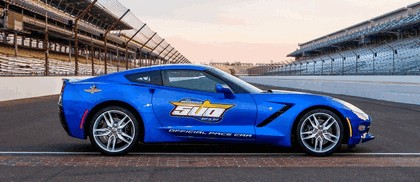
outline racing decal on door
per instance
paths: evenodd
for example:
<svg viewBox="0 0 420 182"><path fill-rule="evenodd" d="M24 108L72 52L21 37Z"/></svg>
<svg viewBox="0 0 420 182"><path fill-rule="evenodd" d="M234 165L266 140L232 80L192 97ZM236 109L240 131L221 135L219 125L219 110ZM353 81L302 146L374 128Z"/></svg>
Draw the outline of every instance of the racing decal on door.
<svg viewBox="0 0 420 182"><path fill-rule="evenodd" d="M177 102L169 102L176 107L170 112L171 116L184 117L191 117L200 121L205 122L216 123L222 120L222 118L225 112L229 109L235 106L231 104L216 104L212 103L208 100L202 101L194 99L182 99L181 101Z"/></svg>

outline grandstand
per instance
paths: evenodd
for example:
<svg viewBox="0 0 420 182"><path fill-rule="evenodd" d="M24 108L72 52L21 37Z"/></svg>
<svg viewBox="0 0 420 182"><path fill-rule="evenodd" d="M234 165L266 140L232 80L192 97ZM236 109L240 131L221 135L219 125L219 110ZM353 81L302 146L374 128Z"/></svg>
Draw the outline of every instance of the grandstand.
<svg viewBox="0 0 420 182"><path fill-rule="evenodd" d="M181 63L191 62L137 17L131 11L115 0L0 0L0 75L7 75L11 76L18 75L100 75L138 67L160 64Z"/></svg>
<svg viewBox="0 0 420 182"><path fill-rule="evenodd" d="M248 75L420 75L420 1L410 5L338 31L299 45L299 49L289 54L289 58L294 56L295 60L278 63L259 66L248 70Z"/></svg>
<svg viewBox="0 0 420 182"><path fill-rule="evenodd" d="M230 74L239 76L242 75L247 75L248 73L248 69L255 67L254 64L250 63L232 62L234 63L224 62L210 62L209 65L215 67L224 71Z"/></svg>

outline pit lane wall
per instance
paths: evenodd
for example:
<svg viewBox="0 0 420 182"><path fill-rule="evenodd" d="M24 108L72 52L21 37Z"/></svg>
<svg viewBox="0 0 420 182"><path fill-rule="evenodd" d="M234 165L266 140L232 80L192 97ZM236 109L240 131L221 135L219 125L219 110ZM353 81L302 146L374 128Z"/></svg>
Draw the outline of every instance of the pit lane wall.
<svg viewBox="0 0 420 182"><path fill-rule="evenodd" d="M28 98L46 96L51 95L55 95L60 93L62 85L62 78L74 78L78 79L89 78L87 77L0 77L0 101L5 101Z"/></svg>
<svg viewBox="0 0 420 182"><path fill-rule="evenodd" d="M329 93L347 95L380 100L403 103L420 105L420 76L241 76L242 79L248 82L253 83L273 86L287 88L307 90Z"/></svg>

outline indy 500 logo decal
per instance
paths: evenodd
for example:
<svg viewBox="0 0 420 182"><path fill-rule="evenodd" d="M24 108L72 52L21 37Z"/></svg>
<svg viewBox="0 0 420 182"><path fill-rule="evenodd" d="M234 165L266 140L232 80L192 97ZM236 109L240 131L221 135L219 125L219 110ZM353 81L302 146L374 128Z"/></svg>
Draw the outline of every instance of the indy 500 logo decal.
<svg viewBox="0 0 420 182"><path fill-rule="evenodd" d="M188 99L184 99L178 102L169 102L176 107L172 110L170 114L173 116L184 117L191 117L200 121L207 122L211 122L215 123L220 121L227 110L235 106L231 104L215 104L210 102L209 100L203 101Z"/></svg>

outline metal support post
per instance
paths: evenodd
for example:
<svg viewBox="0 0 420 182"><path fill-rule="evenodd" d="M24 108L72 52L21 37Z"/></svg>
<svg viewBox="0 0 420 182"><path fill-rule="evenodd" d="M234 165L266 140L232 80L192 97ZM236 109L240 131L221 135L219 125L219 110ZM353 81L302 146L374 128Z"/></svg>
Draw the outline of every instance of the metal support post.
<svg viewBox="0 0 420 182"><path fill-rule="evenodd" d="M135 34L132 35L129 40L125 42L125 52L126 70L128 70L128 48L129 44L134 38L146 25L145 23L141 28L136 31Z"/></svg>
<svg viewBox="0 0 420 182"><path fill-rule="evenodd" d="M172 60L174 60L178 58L181 54L177 51L177 52L173 54L169 59L168 57L168 62L171 63L174 61L171 61L171 58L175 55L176 55ZM177 53L179 54L176 54Z"/></svg>
<svg viewBox="0 0 420 182"><path fill-rule="evenodd" d="M166 40L164 39L162 39L150 52L150 57L152 57L153 52ZM152 60L151 58L150 61L150 65L152 65ZM153 59L154 61L153 62L155 62L155 59Z"/></svg>
<svg viewBox="0 0 420 182"><path fill-rule="evenodd" d="M174 50L176 49L173 47L172 48L166 55L162 57L164 63L165 61L166 63L166 57ZM166 64L165 62L164 64Z"/></svg>
<svg viewBox="0 0 420 182"><path fill-rule="evenodd" d="M97 1L98 0L94 0L75 18L74 23L74 29L73 27L74 35L74 40L75 44L74 46L75 52L74 50L75 56L75 71L74 73L77 77L78 73L78 56L79 51L78 42L78 22L94 5ZM71 53L71 48L70 51Z"/></svg>
<svg viewBox="0 0 420 182"><path fill-rule="evenodd" d="M142 57L142 51L145 46L158 34L155 32L142 46L140 49L140 51L139 55L140 53L139 57L140 67L142 67L142 59L141 61Z"/></svg>
<svg viewBox="0 0 420 182"><path fill-rule="evenodd" d="M161 59L160 55L171 45L169 43L157 56L160 61ZM160 62L159 63L160 65Z"/></svg>
<svg viewBox="0 0 420 182"><path fill-rule="evenodd" d="M107 41L107 36L110 31L123 19L121 18L124 18L130 10L131 9L127 9L125 13L115 22L109 27L108 28L104 33L104 55L105 53L104 62L104 73L107 74L107 64L108 58Z"/></svg>

